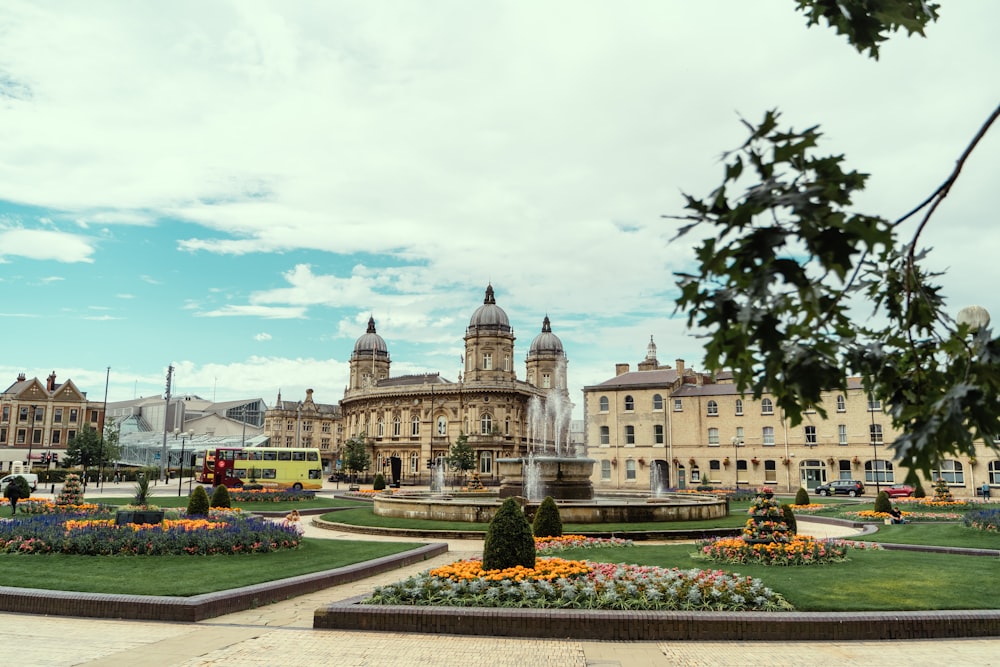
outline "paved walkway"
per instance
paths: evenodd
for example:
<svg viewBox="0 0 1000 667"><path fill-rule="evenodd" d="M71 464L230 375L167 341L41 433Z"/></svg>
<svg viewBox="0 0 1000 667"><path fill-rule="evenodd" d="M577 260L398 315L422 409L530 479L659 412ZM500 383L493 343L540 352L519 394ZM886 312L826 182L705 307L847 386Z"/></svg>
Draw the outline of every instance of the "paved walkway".
<svg viewBox="0 0 1000 667"><path fill-rule="evenodd" d="M788 666L836 665L840 667L905 664L915 667L940 665L943 659L952 665L1000 666L1000 639L819 643L773 642L597 642L312 630L313 611L324 604L366 593L377 584L393 582L433 566L480 553L482 542L470 540L449 541L452 552L414 566L268 606L189 624L53 617L0 613L0 643L12 659L37 667L82 665L116 667L179 667L210 666L229 667L337 665L347 667L389 664L395 667L426 665L446 667L492 666L639 667L654 665L682 665L693 666L778 664ZM799 532L822 536L850 536L855 531L799 519ZM358 539L359 535L323 530L307 524L307 536ZM403 542L406 538L384 538Z"/></svg>

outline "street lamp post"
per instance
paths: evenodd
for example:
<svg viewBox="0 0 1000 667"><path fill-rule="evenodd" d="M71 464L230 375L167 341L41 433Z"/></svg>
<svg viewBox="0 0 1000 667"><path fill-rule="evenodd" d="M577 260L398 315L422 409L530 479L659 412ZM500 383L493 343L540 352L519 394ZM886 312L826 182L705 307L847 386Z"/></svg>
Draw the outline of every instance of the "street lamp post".
<svg viewBox="0 0 1000 667"><path fill-rule="evenodd" d="M738 477L739 469L739 462L738 447L743 444L739 438L734 436L731 441L734 447L734 473L735 481L734 488L738 489L739 481Z"/></svg>
<svg viewBox="0 0 1000 667"><path fill-rule="evenodd" d="M189 431L181 435L182 445L179 464L179 471L178 476L179 480L178 485L178 498L182 495L183 476L185 448L185 442L188 437L193 438L194 431Z"/></svg>
<svg viewBox="0 0 1000 667"><path fill-rule="evenodd" d="M29 472L31 471L32 463L31 461L32 455L35 427L37 418L37 405L32 405L31 410L29 436L29 448L27 460L27 467Z"/></svg>
<svg viewBox="0 0 1000 667"><path fill-rule="evenodd" d="M874 397L871 393L869 396L869 409L871 416L870 438L873 449L873 453L872 472L876 487L876 497L880 492L880 487L879 472L877 467L878 457L875 417L875 401Z"/></svg>

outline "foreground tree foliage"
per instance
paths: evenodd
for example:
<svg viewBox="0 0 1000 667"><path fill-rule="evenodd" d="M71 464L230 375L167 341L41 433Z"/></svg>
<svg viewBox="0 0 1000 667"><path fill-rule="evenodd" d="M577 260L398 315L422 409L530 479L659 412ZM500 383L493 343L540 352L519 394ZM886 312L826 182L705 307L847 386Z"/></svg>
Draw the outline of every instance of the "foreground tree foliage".
<svg viewBox="0 0 1000 667"><path fill-rule="evenodd" d="M535 564L536 550L531 528L520 506L514 498L507 498L500 506L490 523L484 539L482 566L484 570L502 570L520 565L526 568L533 568Z"/></svg>
<svg viewBox="0 0 1000 667"><path fill-rule="evenodd" d="M844 168L844 155L817 155L818 126L800 130L779 127L780 113L769 110L759 124L743 121L750 135L742 146L724 154L724 182L703 199L685 194L687 212L676 239L708 226L712 233L696 246L697 271L677 274L681 290L676 307L688 313L688 323L706 331L706 366L732 369L738 389L759 398L767 391L794 426L801 422L803 410L814 409L824 415L821 392L847 389L847 377L860 376L868 393L883 404L901 435L893 444L896 459L911 470L911 481L918 469L928 476L947 455L974 455L977 441L992 447L1000 426L1000 343L978 311L955 320L946 308L936 277L921 266L928 252L918 246L921 233L957 178L969 155L1000 114L998 106L959 158L952 173L935 192L897 221L852 210L853 197L864 188L868 175ZM878 58L878 44L900 27L917 34L936 17L937 5L909 0L800 0L797 7L808 15L810 25L824 18L861 51ZM860 321L858 310L870 310L872 317Z"/></svg>

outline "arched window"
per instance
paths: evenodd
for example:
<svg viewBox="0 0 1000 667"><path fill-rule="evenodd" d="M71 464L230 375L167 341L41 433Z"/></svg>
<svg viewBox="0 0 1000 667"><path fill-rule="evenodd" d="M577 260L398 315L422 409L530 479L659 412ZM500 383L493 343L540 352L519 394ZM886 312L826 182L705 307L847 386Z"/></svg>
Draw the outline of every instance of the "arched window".
<svg viewBox="0 0 1000 667"><path fill-rule="evenodd" d="M409 459L409 469L411 473L415 473L419 472L419 452L411 452Z"/></svg>
<svg viewBox="0 0 1000 667"><path fill-rule="evenodd" d="M610 430L608 426L600 426L600 445L610 445Z"/></svg>
<svg viewBox="0 0 1000 667"><path fill-rule="evenodd" d="M442 437L447 435L447 426L448 422L446 417L442 415L437 418L437 435Z"/></svg>
<svg viewBox="0 0 1000 667"><path fill-rule="evenodd" d="M768 398L761 399L761 413L765 415L773 414L773 404L772 400Z"/></svg>
<svg viewBox="0 0 1000 667"><path fill-rule="evenodd" d="M939 469L933 471L933 479L942 478L950 485L964 485L964 469L960 462L952 460L941 461Z"/></svg>
<svg viewBox="0 0 1000 667"><path fill-rule="evenodd" d="M488 435L492 433L492 416L488 413L483 413L481 417L481 434Z"/></svg>
<svg viewBox="0 0 1000 667"><path fill-rule="evenodd" d="M990 461L988 467L988 481L990 485L1000 485L1000 461Z"/></svg>
<svg viewBox="0 0 1000 667"><path fill-rule="evenodd" d="M626 477L626 481L636 481L636 461L633 459L627 459L625 463Z"/></svg>
<svg viewBox="0 0 1000 667"><path fill-rule="evenodd" d="M509 415L505 417L505 436L510 436L511 434L511 419Z"/></svg>
<svg viewBox="0 0 1000 667"><path fill-rule="evenodd" d="M735 413L738 417L743 415L743 399L736 399L735 404Z"/></svg>
<svg viewBox="0 0 1000 667"><path fill-rule="evenodd" d="M634 411L634 398L630 395L626 395L624 399L624 407L625 411Z"/></svg>
<svg viewBox="0 0 1000 667"><path fill-rule="evenodd" d="M419 416L413 416L411 420L411 437L418 437L420 429L420 421Z"/></svg>
<svg viewBox="0 0 1000 667"><path fill-rule="evenodd" d="M846 401L844 395L837 395L836 400L836 408L837 412L846 412Z"/></svg>
<svg viewBox="0 0 1000 667"><path fill-rule="evenodd" d="M718 416L718 403L714 400L709 400L707 403L707 416Z"/></svg>
<svg viewBox="0 0 1000 667"><path fill-rule="evenodd" d="M652 400L652 405L654 410L663 410L663 397L659 394L654 394Z"/></svg>
<svg viewBox="0 0 1000 667"><path fill-rule="evenodd" d="M479 472L482 474L492 474L492 465L493 459L492 452L487 450L480 452L479 465Z"/></svg>
<svg viewBox="0 0 1000 667"><path fill-rule="evenodd" d="M382 418L379 418L377 424L377 437L384 437L384 422Z"/></svg>
<svg viewBox="0 0 1000 667"><path fill-rule="evenodd" d="M607 396L601 396L599 400L599 412L609 412L609 400Z"/></svg>
<svg viewBox="0 0 1000 667"><path fill-rule="evenodd" d="M401 420L399 416L395 416L393 423L393 431L392 435L395 437L399 437L401 434Z"/></svg>

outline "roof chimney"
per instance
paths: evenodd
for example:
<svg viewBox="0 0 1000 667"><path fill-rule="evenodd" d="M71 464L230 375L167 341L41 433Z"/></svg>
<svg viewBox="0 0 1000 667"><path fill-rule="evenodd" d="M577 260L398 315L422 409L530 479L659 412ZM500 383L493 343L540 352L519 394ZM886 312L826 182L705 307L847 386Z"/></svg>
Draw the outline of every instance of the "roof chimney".
<svg viewBox="0 0 1000 667"><path fill-rule="evenodd" d="M18 382L24 382L26 378L25 373L24 374L23 372L18 374L17 379Z"/></svg>
<svg viewBox="0 0 1000 667"><path fill-rule="evenodd" d="M616 377L624 374L629 372L630 368L629 363L618 363L615 367L616 373Z"/></svg>
<svg viewBox="0 0 1000 667"><path fill-rule="evenodd" d="M683 375L684 370L685 366L685 363L683 359L676 359L675 363L676 365L676 369L679 374Z"/></svg>
<svg viewBox="0 0 1000 667"><path fill-rule="evenodd" d="M47 380L46 389L50 392L54 391L56 386L55 379L56 381L56 375L53 370L52 373L48 376Z"/></svg>

